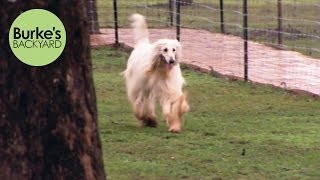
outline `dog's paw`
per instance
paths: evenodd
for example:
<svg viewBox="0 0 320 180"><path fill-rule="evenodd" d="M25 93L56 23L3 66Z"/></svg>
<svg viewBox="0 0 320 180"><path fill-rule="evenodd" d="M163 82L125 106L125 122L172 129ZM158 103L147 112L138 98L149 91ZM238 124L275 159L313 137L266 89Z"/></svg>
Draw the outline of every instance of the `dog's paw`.
<svg viewBox="0 0 320 180"><path fill-rule="evenodd" d="M182 131L180 126L172 126L169 128L169 132L176 133L181 133L181 131Z"/></svg>
<svg viewBox="0 0 320 180"><path fill-rule="evenodd" d="M145 127L154 127L154 128L158 126L158 124L156 120L157 119L151 118L146 118L141 120L142 122L142 126Z"/></svg>

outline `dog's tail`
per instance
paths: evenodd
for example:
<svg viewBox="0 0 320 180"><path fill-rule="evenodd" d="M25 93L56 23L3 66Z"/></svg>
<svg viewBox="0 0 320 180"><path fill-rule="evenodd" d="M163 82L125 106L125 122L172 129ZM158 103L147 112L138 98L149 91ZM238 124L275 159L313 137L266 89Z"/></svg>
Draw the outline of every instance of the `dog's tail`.
<svg viewBox="0 0 320 180"><path fill-rule="evenodd" d="M147 25L145 17L139 14L134 14L132 15L131 15L130 19L132 23L131 25L133 29L133 32L135 44L136 45L140 43L149 43L149 34Z"/></svg>

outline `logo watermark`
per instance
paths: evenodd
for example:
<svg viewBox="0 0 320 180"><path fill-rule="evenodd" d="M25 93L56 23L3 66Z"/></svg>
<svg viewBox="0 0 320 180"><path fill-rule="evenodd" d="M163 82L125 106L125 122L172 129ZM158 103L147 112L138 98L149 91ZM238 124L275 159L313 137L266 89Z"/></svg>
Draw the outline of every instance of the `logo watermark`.
<svg viewBox="0 0 320 180"><path fill-rule="evenodd" d="M9 42L11 49L17 58L24 63L33 66L43 66L51 63L59 57L63 51L66 43L66 32L63 24L59 18L54 14L46 10L40 9L33 9L25 12L19 15L15 20L11 26L9 34Z"/></svg>

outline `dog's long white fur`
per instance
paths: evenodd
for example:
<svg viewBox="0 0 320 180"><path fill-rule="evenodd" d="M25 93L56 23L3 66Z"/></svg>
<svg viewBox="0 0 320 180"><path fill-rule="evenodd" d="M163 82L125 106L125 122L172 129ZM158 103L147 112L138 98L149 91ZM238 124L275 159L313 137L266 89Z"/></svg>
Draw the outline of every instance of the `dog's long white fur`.
<svg viewBox="0 0 320 180"><path fill-rule="evenodd" d="M182 115L189 110L189 106L186 100L186 96L182 90L185 81L182 75L179 63L179 59L181 58L181 45L177 40L161 39L151 44L149 42L149 35L145 17L138 14L133 14L131 17L132 24L135 43L134 49L127 63L127 68L123 73L125 77L128 97L132 105L136 117L141 121L143 125L150 126L156 126L156 116L154 110L155 103L158 101L161 105L164 117L166 120L170 132L180 132L182 127L181 118Z"/></svg>

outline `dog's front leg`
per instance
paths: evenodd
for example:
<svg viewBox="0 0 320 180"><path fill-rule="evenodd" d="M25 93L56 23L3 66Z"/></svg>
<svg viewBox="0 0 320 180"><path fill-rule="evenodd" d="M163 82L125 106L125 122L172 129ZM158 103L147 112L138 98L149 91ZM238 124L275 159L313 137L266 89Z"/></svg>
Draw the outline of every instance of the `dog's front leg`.
<svg viewBox="0 0 320 180"><path fill-rule="evenodd" d="M180 105L181 104L177 101L168 101L164 103L162 107L163 115L165 119L170 132L179 133L180 133L182 129L182 125L180 117L179 118L178 108Z"/></svg>
<svg viewBox="0 0 320 180"><path fill-rule="evenodd" d="M182 94L182 95L178 97L174 100L167 100L162 103L161 102L162 106L163 114L165 118L170 132L174 132L177 133L181 132L182 128L182 115L189 111L189 106L186 100L186 98L185 94Z"/></svg>

